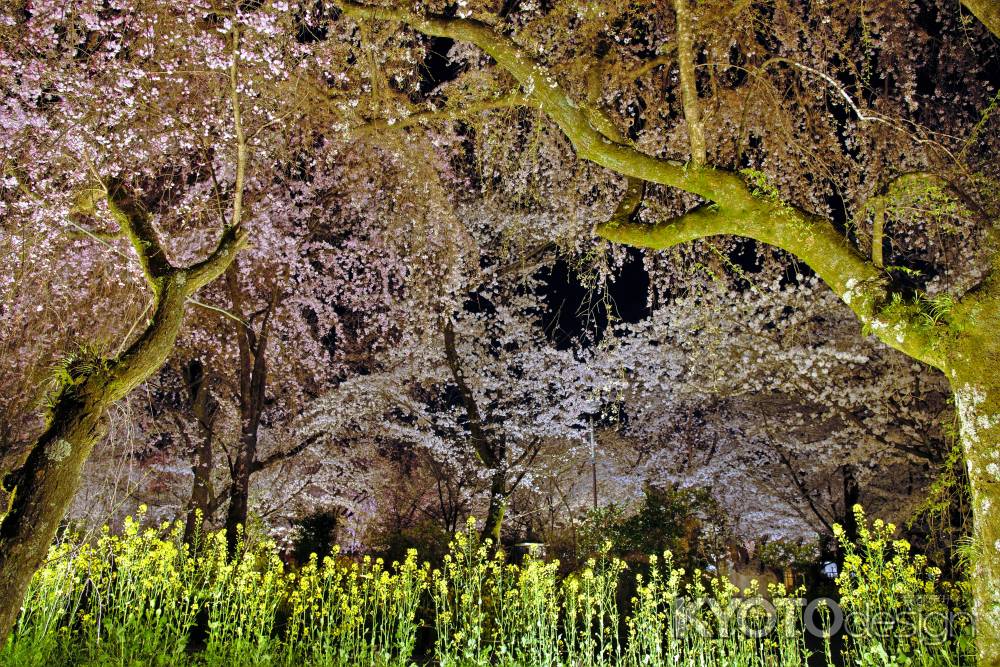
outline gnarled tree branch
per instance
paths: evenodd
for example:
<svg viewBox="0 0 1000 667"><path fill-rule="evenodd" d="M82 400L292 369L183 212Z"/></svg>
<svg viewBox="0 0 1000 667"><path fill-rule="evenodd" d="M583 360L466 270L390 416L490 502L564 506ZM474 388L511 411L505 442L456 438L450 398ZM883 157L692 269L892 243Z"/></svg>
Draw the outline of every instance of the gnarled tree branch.
<svg viewBox="0 0 1000 667"><path fill-rule="evenodd" d="M777 198L756 192L736 173L707 166L688 165L647 155L626 144L615 142L594 128L586 109L564 90L550 72L509 38L476 20L420 15L404 9L373 7L346 0L337 0L345 15L355 19L396 20L424 34L470 42L482 49L513 76L569 138L579 156L624 175L677 188L715 202L712 206L702 206L675 220L649 225L615 221L598 225L596 233L609 240L636 246L662 249L701 238L719 235L736 235L754 239L783 249L804 261L846 302L872 332L888 345L936 367L944 366L936 348L942 332L930 325L921 305L895 299L888 276L860 253L856 247L828 221L789 205Z"/></svg>
<svg viewBox="0 0 1000 667"><path fill-rule="evenodd" d="M316 442L319 438L321 434L314 434L301 441L290 449L273 453L262 459L253 461L252 468L252 472L258 472L268 468L276 464L294 457L306 450L310 446Z"/></svg>
<svg viewBox="0 0 1000 667"><path fill-rule="evenodd" d="M107 201L112 215L132 245L148 282L155 294L161 287L162 280L175 272L162 247L152 223L152 218L132 191L119 180L115 178L107 181Z"/></svg>
<svg viewBox="0 0 1000 667"><path fill-rule="evenodd" d="M429 36L445 37L475 44L493 58L519 82L525 93L537 101L540 107L562 130L570 140L579 156L625 175L679 188L716 202L731 201L734 197L741 198L744 188L742 180L734 174L718 170L686 168L682 162L651 157L629 146L614 142L593 126L584 107L567 93L549 71L509 38L498 33L489 25L475 20L421 15L404 9L375 7L344 0L337 1L346 16L356 19L399 21Z"/></svg>
<svg viewBox="0 0 1000 667"><path fill-rule="evenodd" d="M391 122L387 120L377 120L354 128L351 133L356 136L365 136L378 132L389 130L397 130L419 125L430 124L436 122L459 120L465 119L487 111L520 107L539 107L532 99L519 93L512 93L495 98L483 100L459 106L448 106L440 109L417 112L405 117L397 119Z"/></svg>
<svg viewBox="0 0 1000 667"><path fill-rule="evenodd" d="M758 204L734 211L708 205L699 207L679 217L651 225L636 223L603 224L597 227L597 234L611 241L655 249L664 249L699 239L722 235L731 235L751 238L782 249L805 262L830 286L867 326L886 344L938 368L944 365L936 345L941 334L937 328L930 325L920 305L893 299L889 276L861 255L853 245L827 221L796 208L761 199Z"/></svg>

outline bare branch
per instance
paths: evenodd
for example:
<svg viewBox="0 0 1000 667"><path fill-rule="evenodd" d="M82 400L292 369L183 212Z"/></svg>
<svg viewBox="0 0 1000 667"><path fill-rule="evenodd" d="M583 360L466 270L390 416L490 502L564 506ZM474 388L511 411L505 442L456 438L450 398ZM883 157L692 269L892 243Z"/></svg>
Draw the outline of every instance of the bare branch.
<svg viewBox="0 0 1000 667"><path fill-rule="evenodd" d="M441 109L418 112L402 118L391 121L387 120L380 120L371 122L353 129L351 133L357 136L367 136L381 131L402 129L418 125L426 125L439 122L465 119L487 111L509 108L522 107L528 107L539 108L538 104L531 99L519 93L511 93L497 98L479 101L456 107L445 107Z"/></svg>
<svg viewBox="0 0 1000 667"><path fill-rule="evenodd" d="M230 227L240 227L242 220L243 197L247 160L247 144L242 121L241 109L239 95L239 80L238 75L240 44L239 24L235 23L232 29L232 56L229 73L230 79L230 96L233 109L233 117L237 147L237 157L232 219L230 223Z"/></svg>

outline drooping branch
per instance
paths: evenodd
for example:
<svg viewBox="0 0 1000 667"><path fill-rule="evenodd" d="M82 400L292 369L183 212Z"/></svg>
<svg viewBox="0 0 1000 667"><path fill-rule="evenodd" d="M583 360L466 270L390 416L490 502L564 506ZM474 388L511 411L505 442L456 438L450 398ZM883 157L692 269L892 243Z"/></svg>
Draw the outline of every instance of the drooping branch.
<svg viewBox="0 0 1000 667"><path fill-rule="evenodd" d="M929 321L923 307L917 302L904 302L893 297L889 276L861 255L851 243L826 220L787 205L762 200L757 204L735 211L705 205L673 219L650 225L639 223L605 224L599 226L596 233L610 241L655 249L664 249L699 239L722 235L747 237L783 249L806 263L855 313L868 328L886 344L928 364L940 368L944 365L937 344L943 332Z"/></svg>
<svg viewBox="0 0 1000 667"><path fill-rule="evenodd" d="M942 334L938 327L928 325L927 314L919 303L902 301L893 294L889 277L859 252L857 248L827 220L791 206L774 196L754 191L738 174L706 166L688 165L647 155L631 146L613 141L593 127L585 106L573 99L547 70L508 37L496 32L491 26L476 20L419 15L404 9L374 7L345 0L337 0L346 15L354 19L395 20L425 34L470 42L482 49L514 77L570 139L579 156L624 175L677 188L713 201L676 219L651 225L614 220L597 226L596 233L608 240L640 247L663 249L698 239L720 235L734 235L750 238L785 250L805 262L847 303L867 327L886 344L938 368L944 365L937 348Z"/></svg>
<svg viewBox="0 0 1000 667"><path fill-rule="evenodd" d="M523 89L560 128L573 144L578 156L625 175L681 189L719 203L742 199L745 191L743 181L734 174L720 170L686 168L682 162L655 158L624 144L614 142L593 126L583 105L569 95L552 73L509 38L496 32L491 26L475 20L421 15L404 9L375 7L344 0L337 1L347 17L368 20L392 20L404 23L424 34L473 43L484 51L517 80Z"/></svg>

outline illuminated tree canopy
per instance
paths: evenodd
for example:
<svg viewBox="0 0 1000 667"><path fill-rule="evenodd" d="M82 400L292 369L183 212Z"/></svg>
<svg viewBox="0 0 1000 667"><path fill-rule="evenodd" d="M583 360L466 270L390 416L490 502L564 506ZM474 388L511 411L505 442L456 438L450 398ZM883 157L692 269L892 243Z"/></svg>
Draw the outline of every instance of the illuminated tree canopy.
<svg viewBox="0 0 1000 667"><path fill-rule="evenodd" d="M285 523L317 506L337 505L358 528L398 500L402 476L414 483L411 506L453 528L460 513L486 515L483 533L498 540L514 509L560 495L569 510L587 503L566 498L567 463L602 441L608 486L630 494L652 480L707 485L727 508L744 508L744 529L758 534L793 517L797 526L827 533L850 494L822 486L834 470L896 513L913 508L956 441L972 496L975 611L982 664L1000 664L1000 236L999 231L1000 8L990 0L776 1L669 0L620 4L577 0L146 2L138 0L14 1L0 11L1 319L0 459L7 510L0 521L0 600L19 600L73 501L97 508L115 443L129 442L152 475L129 477L132 492L175 496L162 506L187 513L190 532L208 525L245 526L253 513ZM0 603L0 637L11 631L19 605ZM920 480L905 492L896 475Z"/></svg>

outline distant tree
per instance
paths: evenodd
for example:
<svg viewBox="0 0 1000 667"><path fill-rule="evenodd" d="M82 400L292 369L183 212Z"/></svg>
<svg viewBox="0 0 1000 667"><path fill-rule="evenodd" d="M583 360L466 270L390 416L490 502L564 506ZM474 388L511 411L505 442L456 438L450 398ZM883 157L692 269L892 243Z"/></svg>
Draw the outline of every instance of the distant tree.
<svg viewBox="0 0 1000 667"><path fill-rule="evenodd" d="M571 350L557 350L530 311L532 301L514 287L494 286L477 295L469 308L444 318L439 341L416 338L411 346L398 346L384 362L389 370L377 375L367 376L350 403L344 400L345 388L339 388L313 406L318 418L315 429L330 421L330 414L353 410L358 401L379 407L367 412L373 420L360 427L419 447L456 482L460 479L478 480L476 494L487 502L482 534L498 544L507 500L523 481L531 478L533 464L546 440L579 440L585 428L586 412L594 410L587 364ZM447 516L451 502L441 506ZM452 524L461 517L453 516L446 522Z"/></svg>
<svg viewBox="0 0 1000 667"><path fill-rule="evenodd" d="M605 365L619 368L624 386L622 434L636 442L647 479L707 485L714 488L721 505L739 517L736 528L748 538L783 535L782 522L765 510L780 506L797 516L786 537L793 538L807 526L832 538L831 525L845 518L840 480L845 466L854 470L865 503L903 522L915 506L913 488L925 486L944 464L949 450L946 422L949 409L947 384L935 374L870 339L858 337L852 323L841 316L839 302L813 279L782 287L783 271L773 258L729 278L720 273L690 282L689 291L660 303L642 322L615 326L614 344L607 346Z"/></svg>

